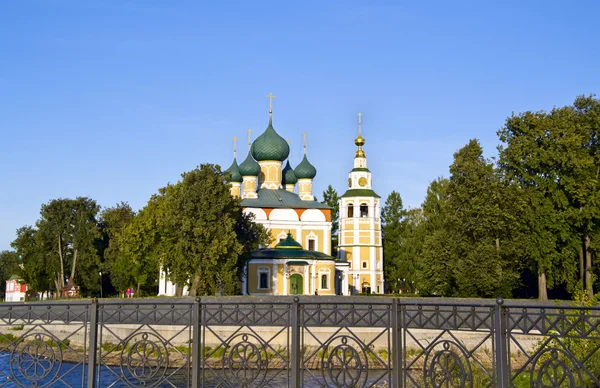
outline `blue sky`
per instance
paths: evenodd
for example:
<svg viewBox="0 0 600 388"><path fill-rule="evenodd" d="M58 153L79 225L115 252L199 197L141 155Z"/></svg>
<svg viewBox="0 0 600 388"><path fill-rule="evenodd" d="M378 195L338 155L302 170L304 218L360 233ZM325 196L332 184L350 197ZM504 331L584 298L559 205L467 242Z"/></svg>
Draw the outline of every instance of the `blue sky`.
<svg viewBox="0 0 600 388"><path fill-rule="evenodd" d="M407 206L419 206L432 179L447 174L454 152L473 138L479 138L488 157L496 155L497 131L512 112L547 109L571 103L576 95L598 93L600 85L597 18L600 8L597 1L272 1L229 1L25 0L0 2L0 250L8 249L18 227L36 222L41 204L57 197L90 196L106 207L125 200L138 210L159 187L178 180L180 174L208 161L228 168L232 158L232 136L244 138L249 127L256 138L268 123L268 92L274 92L274 126L282 136L292 140L291 164L296 165L302 157L302 132L308 132L308 157L318 170L314 188L318 197L329 183L343 193L352 164L357 112L363 112L365 147L376 191L385 198L393 189L400 192ZM237 160L246 157L243 140Z"/></svg>

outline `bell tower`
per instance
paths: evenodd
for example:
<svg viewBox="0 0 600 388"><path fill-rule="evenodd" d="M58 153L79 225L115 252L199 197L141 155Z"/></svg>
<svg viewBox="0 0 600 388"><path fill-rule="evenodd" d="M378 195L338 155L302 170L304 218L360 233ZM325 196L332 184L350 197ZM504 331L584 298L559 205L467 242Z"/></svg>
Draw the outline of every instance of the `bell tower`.
<svg viewBox="0 0 600 388"><path fill-rule="evenodd" d="M338 243L340 259L349 263L349 293L353 295L360 293L384 293L383 262L383 253L381 229L381 220L380 197L372 189L372 180L371 173L367 166L366 154L363 149L365 141L362 135L362 114L358 113L358 135L354 142L357 147L354 159L354 168L349 172L348 189L340 198L339 205L340 212L339 221L339 236Z"/></svg>

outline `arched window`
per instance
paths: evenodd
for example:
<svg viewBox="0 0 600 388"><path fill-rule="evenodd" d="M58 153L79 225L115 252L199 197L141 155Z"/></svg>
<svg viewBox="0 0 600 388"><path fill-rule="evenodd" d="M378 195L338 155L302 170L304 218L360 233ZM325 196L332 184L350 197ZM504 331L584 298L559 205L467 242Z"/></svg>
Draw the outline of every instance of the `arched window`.
<svg viewBox="0 0 600 388"><path fill-rule="evenodd" d="M329 289L328 275L326 274L322 274L321 277L321 289Z"/></svg>
<svg viewBox="0 0 600 388"><path fill-rule="evenodd" d="M368 217L368 205L363 203L363 204L360 205L360 217Z"/></svg>
<svg viewBox="0 0 600 388"><path fill-rule="evenodd" d="M354 208L353 204L349 204L348 207L348 213L347 217L349 218L353 218L354 216Z"/></svg>

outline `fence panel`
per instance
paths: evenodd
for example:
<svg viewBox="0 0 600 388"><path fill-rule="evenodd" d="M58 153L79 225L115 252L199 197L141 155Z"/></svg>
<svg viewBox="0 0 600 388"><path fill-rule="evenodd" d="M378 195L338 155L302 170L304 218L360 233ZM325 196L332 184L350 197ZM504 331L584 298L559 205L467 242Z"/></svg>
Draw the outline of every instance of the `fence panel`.
<svg viewBox="0 0 600 388"><path fill-rule="evenodd" d="M496 309L496 304L480 304L480 305L415 302L402 301L400 306L402 327L403 359L402 365L404 378L403 385L407 387L486 387L495 386L495 361L494 316Z"/></svg>
<svg viewBox="0 0 600 388"><path fill-rule="evenodd" d="M508 349L511 374L511 382L514 386L557 387L583 387L600 386L600 308L519 306L506 307L508 327Z"/></svg>
<svg viewBox="0 0 600 388"><path fill-rule="evenodd" d="M0 304L0 370L0 387L79 387L84 386L87 373L86 359L88 338L90 303L68 303L4 304Z"/></svg>
<svg viewBox="0 0 600 388"><path fill-rule="evenodd" d="M142 301L104 302L98 306L98 356L97 382L101 382L103 386L155 387L159 386L186 387L191 386L191 371L192 329L194 318L193 310L194 304L193 300L186 302L152 301Z"/></svg>
<svg viewBox="0 0 600 388"><path fill-rule="evenodd" d="M292 303L270 302L203 302L200 307L201 311L202 349L201 348L202 387L220 386L227 387L276 387L287 386L290 379L290 363L292 352L290 332Z"/></svg>
<svg viewBox="0 0 600 388"><path fill-rule="evenodd" d="M320 303L310 302L300 303L301 347L301 381L305 384L311 386L344 387L391 386L392 382L391 364L392 348L392 301L347 303L343 298L336 302L326 301Z"/></svg>
<svg viewBox="0 0 600 388"><path fill-rule="evenodd" d="M501 297L497 301L319 297L250 297L100 301L0 303L0 387L282 387L532 387L579 387L600 386L600 308L564 306L515 301L505 304Z"/></svg>

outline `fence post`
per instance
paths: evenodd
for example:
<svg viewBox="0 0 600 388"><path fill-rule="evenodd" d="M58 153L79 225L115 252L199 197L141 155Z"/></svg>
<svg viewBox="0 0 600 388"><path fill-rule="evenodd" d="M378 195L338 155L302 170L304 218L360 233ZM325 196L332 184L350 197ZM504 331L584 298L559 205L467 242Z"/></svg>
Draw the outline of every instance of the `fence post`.
<svg viewBox="0 0 600 388"><path fill-rule="evenodd" d="M301 388L301 360L302 356L301 352L300 335L300 314L299 297L293 297L293 303L291 306L290 322L291 328L291 358L290 362L291 370L291 375L290 386L293 388Z"/></svg>
<svg viewBox="0 0 600 388"><path fill-rule="evenodd" d="M201 298L196 298L192 307L192 347L191 351L192 373L192 388L200 387L202 358L201 333L201 317L200 313L201 311L200 306Z"/></svg>
<svg viewBox="0 0 600 388"><path fill-rule="evenodd" d="M403 383L402 356L403 352L402 333L402 321L400 299L394 297L392 305L392 315L391 319L392 339L391 351L393 364L392 386L399 388L403 387Z"/></svg>
<svg viewBox="0 0 600 388"><path fill-rule="evenodd" d="M89 314L89 324L90 330L88 348L87 388L93 388L96 386L97 358L97 345L98 323L98 299L93 299L88 307L90 309Z"/></svg>
<svg viewBox="0 0 600 388"><path fill-rule="evenodd" d="M496 377L496 387L509 388L510 371L508 369L507 338L506 330L507 330L505 309L503 305L505 300L499 296L496 300L496 306L494 314L494 329L495 347L496 351L495 358L496 369L495 373Z"/></svg>

